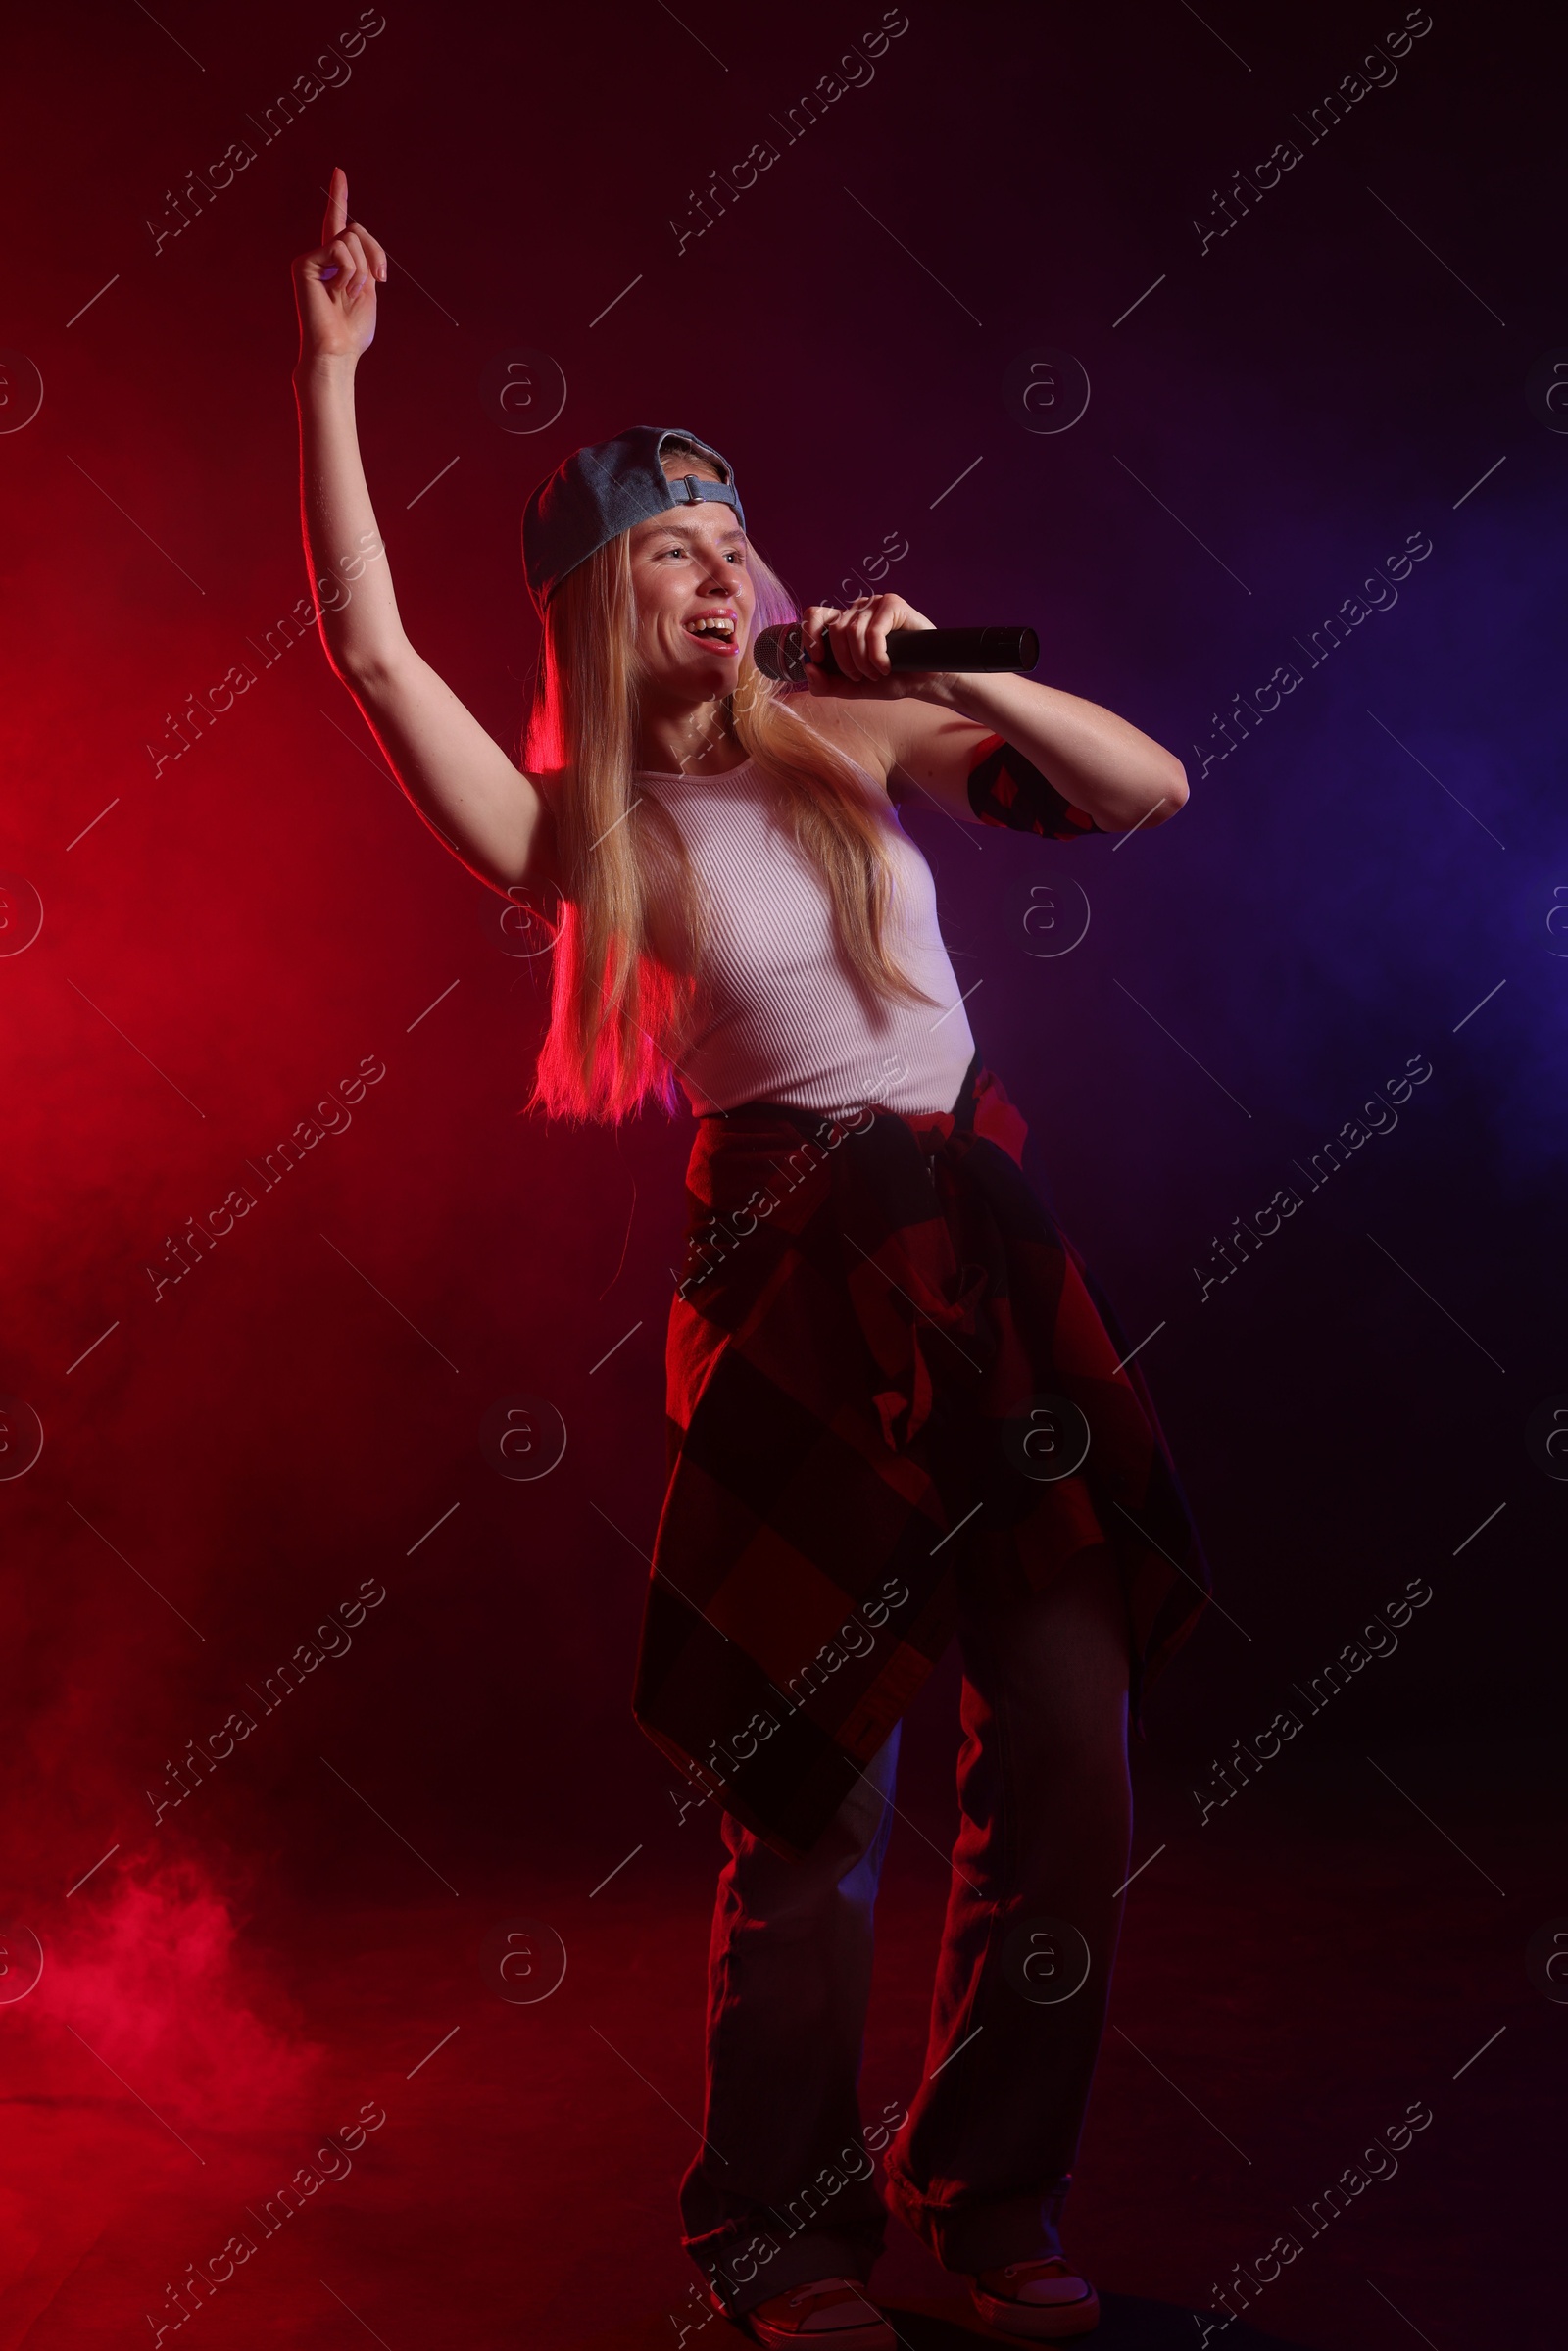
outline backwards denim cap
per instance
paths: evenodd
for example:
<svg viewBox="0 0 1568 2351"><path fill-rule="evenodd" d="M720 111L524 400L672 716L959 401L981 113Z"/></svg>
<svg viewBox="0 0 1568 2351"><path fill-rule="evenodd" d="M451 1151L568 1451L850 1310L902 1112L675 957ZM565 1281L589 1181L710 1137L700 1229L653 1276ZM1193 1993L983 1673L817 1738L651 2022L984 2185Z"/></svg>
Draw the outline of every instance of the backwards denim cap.
<svg viewBox="0 0 1568 2351"><path fill-rule="evenodd" d="M522 525L523 567L530 594L540 616L564 575L631 526L691 504L715 500L731 506L744 531L744 514L729 465L696 435L679 428L638 426L602 443L578 449L533 491L525 507ZM667 442L688 441L717 467L724 478L716 482L688 474L671 479L664 472L661 454Z"/></svg>

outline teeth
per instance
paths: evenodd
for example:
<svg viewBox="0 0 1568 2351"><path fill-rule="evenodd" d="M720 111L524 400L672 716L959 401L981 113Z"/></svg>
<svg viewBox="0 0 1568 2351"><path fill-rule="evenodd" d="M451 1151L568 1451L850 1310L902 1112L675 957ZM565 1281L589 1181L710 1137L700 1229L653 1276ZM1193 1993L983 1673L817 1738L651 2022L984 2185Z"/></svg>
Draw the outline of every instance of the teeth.
<svg viewBox="0 0 1568 2351"><path fill-rule="evenodd" d="M731 620L714 618L701 618L689 625L694 633L709 633L732 637L734 632L734 624Z"/></svg>

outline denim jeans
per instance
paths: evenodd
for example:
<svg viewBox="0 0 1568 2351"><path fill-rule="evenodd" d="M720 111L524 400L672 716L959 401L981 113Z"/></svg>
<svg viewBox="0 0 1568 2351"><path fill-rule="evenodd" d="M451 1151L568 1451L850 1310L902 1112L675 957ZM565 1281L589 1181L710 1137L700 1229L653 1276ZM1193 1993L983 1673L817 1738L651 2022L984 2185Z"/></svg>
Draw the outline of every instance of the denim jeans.
<svg viewBox="0 0 1568 2351"><path fill-rule="evenodd" d="M950 2270L972 2273L1059 2251L1056 2225L1078 2144L1105 2013L1127 1872L1131 1810L1126 1749L1129 1633L1120 1581L1107 1548L1082 1552L1041 1594L1007 1585L962 1584L958 1632L963 1667L957 1781L959 1820L922 2079L890 2112L863 2122L857 2096L871 1974L875 1891L893 1822L899 1733L897 1726L816 1845L798 1862L777 1857L728 1813L710 1955L704 2140L680 2186L684 2244L733 2314L827 2274L867 2281L893 2209ZM872 2157L885 2145L887 2185L878 2192Z"/></svg>

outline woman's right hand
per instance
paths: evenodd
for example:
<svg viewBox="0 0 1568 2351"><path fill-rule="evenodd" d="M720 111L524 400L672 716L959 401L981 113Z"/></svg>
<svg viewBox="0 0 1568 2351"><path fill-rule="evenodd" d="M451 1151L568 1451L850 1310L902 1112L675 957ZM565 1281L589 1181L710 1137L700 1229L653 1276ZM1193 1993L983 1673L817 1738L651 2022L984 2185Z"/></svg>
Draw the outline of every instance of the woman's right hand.
<svg viewBox="0 0 1568 2351"><path fill-rule="evenodd" d="M387 280L387 261L382 247L362 224L348 219L348 179L341 168L334 167L330 179L320 247L296 258L292 270L301 329L300 365L321 356L356 361L374 337L376 311L375 283Z"/></svg>

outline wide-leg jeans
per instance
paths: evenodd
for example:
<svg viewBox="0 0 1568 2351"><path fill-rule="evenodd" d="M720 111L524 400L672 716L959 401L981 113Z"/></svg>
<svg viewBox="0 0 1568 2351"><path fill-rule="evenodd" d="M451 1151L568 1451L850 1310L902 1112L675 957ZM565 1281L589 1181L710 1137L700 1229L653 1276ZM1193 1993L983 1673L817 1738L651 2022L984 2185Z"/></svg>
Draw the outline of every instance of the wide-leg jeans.
<svg viewBox="0 0 1568 2351"><path fill-rule="evenodd" d="M778 1857L728 1813L710 1952L704 2140L680 2186L683 2242L731 2313L830 2274L868 2281L892 2209L950 2270L970 2274L1060 2250L1057 2223L1080 2137L1106 2008L1128 1864L1131 1809L1126 1748L1129 1638L1125 1602L1111 1552L1082 1551L1042 1592L962 1583L958 1631L963 1668L958 1826L922 2078L888 2111L862 2118L858 2086L871 1980L875 1892L895 1815L898 1726L817 1842L800 1861ZM885 2148L885 2186L878 2191L874 2161Z"/></svg>

